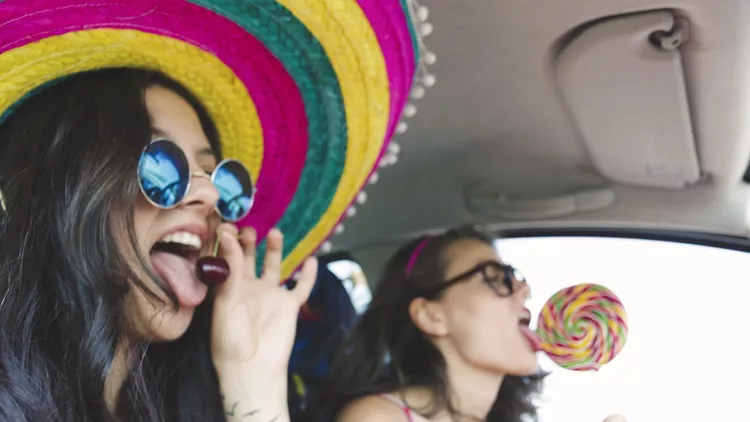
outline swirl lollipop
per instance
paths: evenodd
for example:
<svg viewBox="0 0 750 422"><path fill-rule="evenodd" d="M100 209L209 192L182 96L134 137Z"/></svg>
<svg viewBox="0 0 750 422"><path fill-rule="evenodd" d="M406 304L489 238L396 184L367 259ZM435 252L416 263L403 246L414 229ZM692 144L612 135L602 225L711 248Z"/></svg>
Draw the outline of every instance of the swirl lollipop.
<svg viewBox="0 0 750 422"><path fill-rule="evenodd" d="M560 290L548 300L539 315L537 332L541 340L540 348L557 364L563 368L578 371L597 371L601 366L610 362L623 349L627 336L627 315L621 302L615 294L606 288L595 284L581 284Z"/></svg>

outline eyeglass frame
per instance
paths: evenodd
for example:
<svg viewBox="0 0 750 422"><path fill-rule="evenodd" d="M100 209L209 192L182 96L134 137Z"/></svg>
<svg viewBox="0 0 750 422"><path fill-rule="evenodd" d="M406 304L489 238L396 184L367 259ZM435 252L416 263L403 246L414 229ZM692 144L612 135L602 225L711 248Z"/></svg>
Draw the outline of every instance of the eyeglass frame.
<svg viewBox="0 0 750 422"><path fill-rule="evenodd" d="M485 261L476 265L470 269L458 275L445 280L427 292L427 296L435 297L453 285L466 281L471 277L479 273L482 273L482 283L488 287L499 297L511 297L517 291L515 286L521 286L528 285L526 281L517 268L509 264L493 261ZM507 294L498 291L494 284L498 281L492 279L491 275L487 273L488 268L494 268L502 272L502 283L508 290Z"/></svg>

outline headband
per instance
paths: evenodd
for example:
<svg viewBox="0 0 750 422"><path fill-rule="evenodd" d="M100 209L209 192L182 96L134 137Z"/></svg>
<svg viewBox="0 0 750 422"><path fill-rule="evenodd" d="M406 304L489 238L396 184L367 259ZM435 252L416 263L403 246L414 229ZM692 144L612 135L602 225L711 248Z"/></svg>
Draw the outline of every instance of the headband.
<svg viewBox="0 0 750 422"><path fill-rule="evenodd" d="M431 237L427 237L420 242L415 248L410 257L405 271L405 276L410 276L419 257L427 245L431 241Z"/></svg>

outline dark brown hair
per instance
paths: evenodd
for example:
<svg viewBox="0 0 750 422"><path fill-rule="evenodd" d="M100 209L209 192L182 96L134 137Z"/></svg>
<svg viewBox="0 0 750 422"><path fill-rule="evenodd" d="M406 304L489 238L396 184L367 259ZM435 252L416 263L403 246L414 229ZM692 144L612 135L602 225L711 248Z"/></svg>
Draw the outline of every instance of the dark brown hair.
<svg viewBox="0 0 750 422"><path fill-rule="evenodd" d="M465 226L431 238L425 243L423 238L415 239L400 249L388 262L368 308L352 332L341 355L334 364L329 382L317 403L306 416L310 421L331 422L347 404L361 397L400 390L409 387L421 386L432 390L433 401L427 408L415 410L429 417L446 410L456 417L460 413L451 405L445 358L413 322L409 314L409 305L414 298L428 295L435 290L436 283L445 278L448 263L444 254L448 247L459 241L473 240L493 247L492 239L471 227ZM536 418L536 409L532 401L541 388L541 377L508 377L504 379L495 404L487 420L501 422L520 422L524 416Z"/></svg>
<svg viewBox="0 0 750 422"><path fill-rule="evenodd" d="M124 300L134 282L136 287L150 292L130 267L127 257L137 253L132 210L139 191L135 174L141 149L151 140L152 126L143 95L148 87L159 84L179 94L193 106L215 151L220 156L217 133L205 110L185 88L159 73L128 69L111 69L74 75L37 91L7 115L0 125L0 189L4 194L7 210L0 214L0 420L76 422L128 420L149 421L224 421L224 415L209 352L210 300L199 307L186 334L176 342L161 344L136 344L131 351L135 367L130 371L121 392L119 415L111 414L104 400L104 382L124 333ZM120 230L128 234L128 247L123 251ZM152 280L167 291L161 281Z"/></svg>

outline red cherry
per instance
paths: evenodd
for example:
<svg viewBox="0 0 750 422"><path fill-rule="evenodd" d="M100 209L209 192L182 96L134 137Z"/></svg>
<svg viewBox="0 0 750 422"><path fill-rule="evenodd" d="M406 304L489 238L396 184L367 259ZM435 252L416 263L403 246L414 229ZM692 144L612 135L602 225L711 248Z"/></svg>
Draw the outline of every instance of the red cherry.
<svg viewBox="0 0 750 422"><path fill-rule="evenodd" d="M205 256L198 259L196 265L196 269L197 275L200 281L209 286L215 286L224 283L227 279L230 273L229 266L225 259L221 257Z"/></svg>

